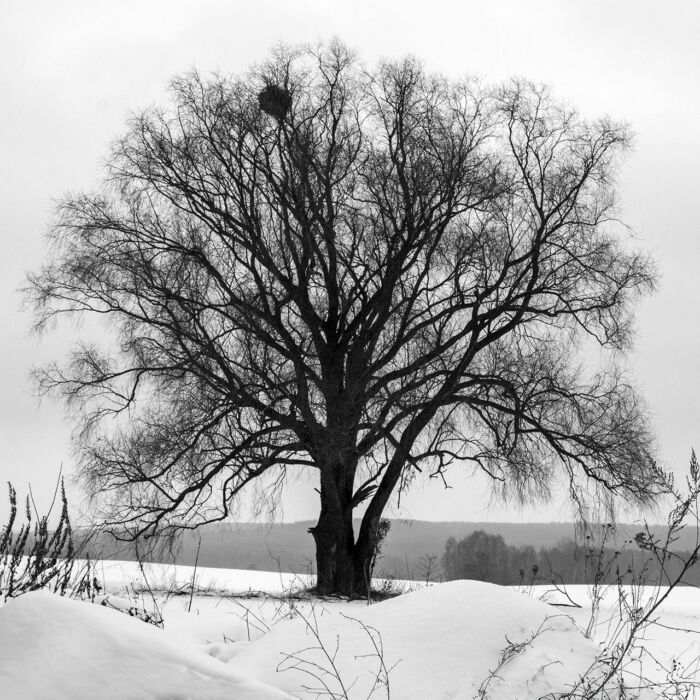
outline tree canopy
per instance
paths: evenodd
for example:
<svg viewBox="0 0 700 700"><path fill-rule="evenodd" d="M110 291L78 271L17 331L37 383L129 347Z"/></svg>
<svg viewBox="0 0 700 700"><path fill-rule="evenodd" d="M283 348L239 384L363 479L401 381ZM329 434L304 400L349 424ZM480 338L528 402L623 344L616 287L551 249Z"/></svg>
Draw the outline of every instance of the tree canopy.
<svg viewBox="0 0 700 700"><path fill-rule="evenodd" d="M110 351L84 342L67 361L40 371L41 386L64 396L78 417L78 461L90 493L106 495L108 522L128 524L139 535L226 518L240 490L251 484L279 485L288 473L307 467L318 471L321 512L315 535L320 591L363 592L383 510L392 495L421 472L442 477L451 462L477 466L517 497L543 496L556 473L565 474L575 495L588 482L639 500L649 500L659 483L643 404L613 360L630 345L633 301L654 286L654 272L647 255L634 250L616 216L615 180L620 158L630 144L628 127L606 119L586 121L543 88L520 79L494 87L432 75L413 58L366 69L338 42L316 51L281 49L243 78L188 74L172 81L170 108L150 108L133 117L108 158L108 173L97 193L70 195L60 204L47 261L29 281L39 329L60 315L107 315L119 343ZM610 360L593 372L576 351L584 339L609 351ZM361 529L353 533L352 512L364 507Z"/></svg>

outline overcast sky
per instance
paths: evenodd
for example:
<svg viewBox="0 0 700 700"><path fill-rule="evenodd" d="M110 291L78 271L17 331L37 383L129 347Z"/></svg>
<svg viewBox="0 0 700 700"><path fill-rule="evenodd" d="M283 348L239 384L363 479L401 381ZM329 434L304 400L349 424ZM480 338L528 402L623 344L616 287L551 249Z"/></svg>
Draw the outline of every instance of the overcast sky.
<svg viewBox="0 0 700 700"><path fill-rule="evenodd" d="M639 306L637 346L627 363L650 407L665 467L684 470L692 446L700 447L700 317L700 241L697 211L700 188L700 3L677 0L667 7L646 0L548 1L345 1L115 0L0 0L0 329L0 481L12 480L21 492L30 480L40 502L46 502L61 463L70 474L69 426L59 405L36 400L27 374L32 366L65 353L76 331L71 329L40 339L30 335L31 317L20 308L24 274L41 263L53 201L69 190L90 189L97 181L110 140L122 132L129 112L166 99L165 88L170 77L194 67L203 72L243 73L251 63L264 59L274 43L319 42L338 35L370 66L379 58L415 54L429 69L457 77L471 72L492 83L516 74L552 85L555 94L577 106L588 118L607 114L629 122L636 134L635 147L621 174L622 217L637 233L638 245L654 253L662 277L659 292ZM490 504L485 482L452 469L453 490L445 491L436 483L418 484L394 516L435 520L562 520L571 515L563 504L519 511ZM309 483L299 483L290 490L283 509L286 521L316 516L318 499Z"/></svg>

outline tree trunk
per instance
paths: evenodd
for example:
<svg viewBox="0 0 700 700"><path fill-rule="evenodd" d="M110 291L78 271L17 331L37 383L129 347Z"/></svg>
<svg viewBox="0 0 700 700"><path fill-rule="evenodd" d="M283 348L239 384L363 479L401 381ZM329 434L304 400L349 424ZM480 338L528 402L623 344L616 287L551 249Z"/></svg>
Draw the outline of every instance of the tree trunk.
<svg viewBox="0 0 700 700"><path fill-rule="evenodd" d="M365 543L355 544L352 516L353 511L351 478L346 470L336 469L321 475L321 513L317 524L308 530L314 537L316 548L317 589L318 595L331 595L336 594L354 598L367 596L370 587L371 567L374 551L364 537ZM333 476L341 476L339 485Z"/></svg>
<svg viewBox="0 0 700 700"><path fill-rule="evenodd" d="M354 544L351 508L344 512L322 512L317 525L309 530L314 538L316 546L317 589L318 595L327 595L338 594L352 597L354 588L353 552Z"/></svg>
<svg viewBox="0 0 700 700"><path fill-rule="evenodd" d="M354 544L351 513L349 513L346 521L333 524L329 518L320 518L318 524L309 530L313 536L316 544L317 590L318 595L341 595L353 598L365 598L369 595L371 580L371 569L374 556L374 549L370 547L359 547Z"/></svg>
<svg viewBox="0 0 700 700"><path fill-rule="evenodd" d="M358 541L355 544L353 553L354 581L355 585L354 589L356 597L366 598L370 594L371 586L371 582L376 553L377 540L370 541L366 538L358 537Z"/></svg>
<svg viewBox="0 0 700 700"><path fill-rule="evenodd" d="M341 516L337 517L322 512L317 525L308 531L313 535L316 544L317 594L322 595L341 595L353 598L365 598L369 595L371 586L372 567L374 560L376 543L371 542L365 537L363 542L354 543L352 511L349 507Z"/></svg>

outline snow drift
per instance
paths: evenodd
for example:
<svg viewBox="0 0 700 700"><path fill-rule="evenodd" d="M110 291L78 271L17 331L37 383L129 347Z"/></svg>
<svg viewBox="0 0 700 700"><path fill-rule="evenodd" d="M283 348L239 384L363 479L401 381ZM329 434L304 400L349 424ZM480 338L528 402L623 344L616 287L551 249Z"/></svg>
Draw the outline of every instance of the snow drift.
<svg viewBox="0 0 700 700"><path fill-rule="evenodd" d="M280 622L271 631L246 647L231 660L230 666L287 691L297 698L315 698L328 690L342 698L345 691L350 699L387 698L383 684L388 676L390 697L405 700L441 698L472 700L483 687L489 700L522 700L565 692L589 669L601 649L585 637L569 617L558 613L556 609L505 587L473 581L454 581L411 593L375 605L355 608L347 616L319 603L310 611L302 612L294 619ZM499 668L506 648L511 648L510 658Z"/></svg>
<svg viewBox="0 0 700 700"><path fill-rule="evenodd" d="M585 637L573 620L558 609L505 587L473 581L457 581L436 585L367 607L359 601L262 600L228 599L202 596L195 603L196 614L187 612L182 599L171 598L163 608L166 629L162 630L116 610L40 592L27 594L0 607L0 697L4 700L254 700L290 698L346 697L350 700L426 700L449 699L528 700L567 693L590 670L602 648ZM109 596L116 608L120 600Z"/></svg>
<svg viewBox="0 0 700 700"><path fill-rule="evenodd" d="M12 600L0 608L0 687L3 700L131 700L282 700L290 697L285 693L248 677L192 646L172 641L165 632L134 618L98 605L63 598L44 591L37 591Z"/></svg>

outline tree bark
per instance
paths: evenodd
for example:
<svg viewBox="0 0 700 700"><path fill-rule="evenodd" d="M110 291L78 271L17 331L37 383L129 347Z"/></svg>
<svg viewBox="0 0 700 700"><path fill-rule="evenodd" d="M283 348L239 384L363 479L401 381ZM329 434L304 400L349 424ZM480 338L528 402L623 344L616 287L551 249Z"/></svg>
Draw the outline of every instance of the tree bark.
<svg viewBox="0 0 700 700"><path fill-rule="evenodd" d="M352 512L349 508L346 512L336 513L322 512L317 525L309 530L314 538L316 546L317 589L318 595L327 595L338 594L352 597L354 588L353 552L354 544L352 521Z"/></svg>
<svg viewBox="0 0 700 700"><path fill-rule="evenodd" d="M372 565L374 557L374 547L366 541L362 546L355 545L353 533L352 512L350 508L341 518L337 519L327 516L321 516L316 526L309 530L315 539L316 549L317 585L316 591L320 595L342 595L351 598L366 598L370 593L371 585Z"/></svg>
<svg viewBox="0 0 700 700"><path fill-rule="evenodd" d="M354 476L354 469L347 469L339 465L334 469L322 470L321 479L321 513L316 525L308 530L314 537L316 548L317 589L318 595L330 595L337 594L355 598L368 596L371 579L371 566L374 554L374 548L367 537L363 537L363 543L355 544L353 522L352 482L349 472Z"/></svg>
<svg viewBox="0 0 700 700"><path fill-rule="evenodd" d="M348 485L347 474L343 464L326 462L321 469L320 495L321 499L321 511L317 525L308 530L314 537L316 548L317 590L318 595L327 595L334 594L351 595L352 585L352 551L354 543L352 520L352 487Z"/></svg>
<svg viewBox="0 0 700 700"><path fill-rule="evenodd" d="M355 578L355 596L365 598L370 594L372 576L376 555L376 550L378 542L379 520L376 521L375 527L365 528L361 528L356 542L354 546L353 559Z"/></svg>

